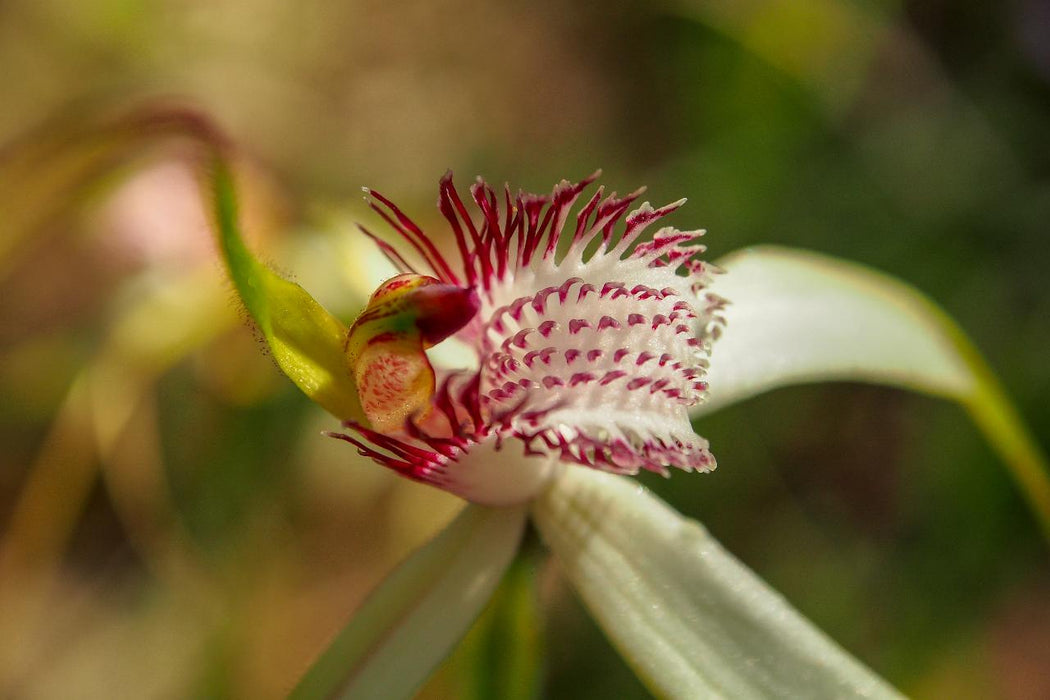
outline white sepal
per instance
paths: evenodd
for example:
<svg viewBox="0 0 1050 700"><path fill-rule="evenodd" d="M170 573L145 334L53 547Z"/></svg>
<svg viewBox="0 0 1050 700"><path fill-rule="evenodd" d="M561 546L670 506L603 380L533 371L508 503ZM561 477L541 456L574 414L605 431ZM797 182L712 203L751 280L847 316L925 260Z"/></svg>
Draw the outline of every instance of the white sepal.
<svg viewBox="0 0 1050 700"><path fill-rule="evenodd" d="M975 390L976 382L953 336L955 326L922 293L906 284L865 267L810 252L766 246L741 250L716 263L727 273L716 276L709 290L729 300L725 310L726 324L720 338L713 345L707 377L709 385L707 400L693 409L692 415L706 414L722 406L784 385L827 380L849 380L888 384L955 398L965 397Z"/></svg>
<svg viewBox="0 0 1050 700"><path fill-rule="evenodd" d="M581 597L614 645L651 690L659 696L682 698L897 698L898 693L807 621L780 596L725 550L696 522L683 517L630 479L583 468L570 468L533 504L533 520Z"/></svg>

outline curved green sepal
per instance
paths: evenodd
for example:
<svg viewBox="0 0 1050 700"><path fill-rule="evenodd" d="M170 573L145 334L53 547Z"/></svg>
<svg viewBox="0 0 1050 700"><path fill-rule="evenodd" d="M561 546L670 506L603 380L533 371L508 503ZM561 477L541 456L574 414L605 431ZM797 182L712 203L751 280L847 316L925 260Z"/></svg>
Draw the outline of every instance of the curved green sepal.
<svg viewBox="0 0 1050 700"><path fill-rule="evenodd" d="M621 655L656 696L672 698L850 698L899 698L896 691L817 629L757 576L720 546L699 523L683 517L632 480L586 468L571 467L533 504L533 520L572 584Z"/></svg>
<svg viewBox="0 0 1050 700"><path fill-rule="evenodd" d="M525 528L525 508L490 508L469 504L461 514L433 540L412 554L369 597L347 625L311 667L290 696L292 700L317 700L335 697L360 699L410 698L466 632L488 602L514 557Z"/></svg>
<svg viewBox="0 0 1050 700"><path fill-rule="evenodd" d="M214 163L212 178L215 216L220 248L231 278L242 301L261 332L278 366L305 394L335 416L367 425L344 351L347 327L332 315L298 285L284 279L257 260L247 248L239 231L234 183L227 164L218 158Z"/></svg>
<svg viewBox="0 0 1050 700"><path fill-rule="evenodd" d="M1046 458L982 356L950 317L915 288L889 276L857 264L806 251L766 246L744 249L717 262L727 273L717 277L710 289L728 299L725 331L713 347L708 378L710 389L708 401L692 410L695 417L742 399L785 385L824 380L855 380L890 385L952 399L964 406L1003 460L1026 497L1046 535L1050 540L1050 469Z"/></svg>

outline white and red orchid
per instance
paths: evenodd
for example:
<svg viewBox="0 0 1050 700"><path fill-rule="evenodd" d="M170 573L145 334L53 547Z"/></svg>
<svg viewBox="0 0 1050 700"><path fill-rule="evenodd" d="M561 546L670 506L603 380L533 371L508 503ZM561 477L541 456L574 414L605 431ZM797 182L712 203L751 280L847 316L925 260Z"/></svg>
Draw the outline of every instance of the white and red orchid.
<svg viewBox="0 0 1050 700"><path fill-rule="evenodd" d="M358 446L362 453L410 478L438 486L479 504L506 505L531 500L561 464L575 464L628 475L644 469L667 475L668 466L705 472L716 466L707 444L690 427L689 410L703 400L706 368L712 341L720 330L724 300L706 290L711 269L695 256L704 249L696 241L703 231L683 232L668 226L643 239L648 227L679 207L684 200L656 209L646 203L626 214L642 191L621 198L598 189L570 222L571 208L598 173L579 183L561 182L548 197L505 191L502 208L494 190L480 180L470 190L481 219L476 226L447 174L441 181L439 207L452 229L459 260L448 261L424 231L384 196L371 192L372 204L414 250L426 268L413 268L396 249L370 233L400 273L377 290L348 335L348 355L368 425L346 422L354 434L335 435ZM473 352L473 367L441 372L437 380L423 350L452 335Z"/></svg>
<svg viewBox="0 0 1050 700"><path fill-rule="evenodd" d="M676 697L897 697L896 691L821 633L691 520L682 517L625 476L644 471L708 471L716 465L706 442L692 431L691 416L785 383L831 379L883 382L948 397L965 404L1010 465L1038 515L1050 524L1050 483L1041 457L979 356L945 315L912 288L870 270L808 253L771 249L748 250L721 261L725 276L698 259L700 231L645 230L683 202L656 209L644 203L628 213L641 191L622 198L596 191L572 218L571 209L594 176L576 184L561 182L549 196L498 194L480 181L470 189L476 212L472 215L447 176L441 180L438 204L451 229L456 255L446 256L433 238L386 198L368 190L371 204L408 245L399 247L366 230L391 263L390 274L349 329L310 296L254 259L239 236L231 175L220 161L214 179L219 242L232 280L279 367L310 397L342 421L345 432L331 433L398 474L457 493L471 503L438 537L408 558L376 591L299 684L295 697L403 697L411 694L466 631L494 590L516 552L529 516L613 644L655 693ZM450 339L466 349L458 366L433 365L428 350Z"/></svg>

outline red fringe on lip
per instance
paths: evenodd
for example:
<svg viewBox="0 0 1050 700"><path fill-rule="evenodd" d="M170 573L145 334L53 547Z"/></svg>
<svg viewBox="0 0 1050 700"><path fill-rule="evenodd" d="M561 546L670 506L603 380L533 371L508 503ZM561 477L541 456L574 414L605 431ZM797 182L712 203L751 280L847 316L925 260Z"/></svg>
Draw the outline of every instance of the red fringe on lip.
<svg viewBox="0 0 1050 700"><path fill-rule="evenodd" d="M505 186L502 207L494 189L480 178L470 189L472 200L482 215L480 225L476 225L454 186L450 170L440 180L438 207L452 229L461 263L455 267L444 257L424 231L387 198L375 191L367 190L371 198L369 204L422 258L430 269L421 272L458 286L476 286L488 292L494 282L533 262L537 255L546 261L553 258L566 231L565 227L571 209L585 188L599 178L600 170L578 183L562 182L547 196L519 192L513 199ZM677 233L635 245L648 225L680 208L681 201L659 208L644 207L627 216L625 230L618 247L652 257L654 266L685 266L692 272L702 272L703 264L691 258L703 247L683 244L696 237L695 233ZM604 189L600 187L577 214L570 245L585 244L598 235L608 245L616 226L632 204L645 190L641 188L620 199L614 193L603 199ZM397 268L404 272L416 272L397 250L362 227Z"/></svg>

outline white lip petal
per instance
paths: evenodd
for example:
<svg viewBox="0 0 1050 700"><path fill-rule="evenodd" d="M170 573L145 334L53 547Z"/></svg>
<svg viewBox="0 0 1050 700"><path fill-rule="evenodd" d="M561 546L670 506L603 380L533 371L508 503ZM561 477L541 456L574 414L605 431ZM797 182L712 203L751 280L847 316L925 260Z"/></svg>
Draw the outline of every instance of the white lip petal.
<svg viewBox="0 0 1050 700"><path fill-rule="evenodd" d="M494 436L473 446L447 467L441 487L471 502L491 506L506 506L526 503L536 496L562 468L556 457L547 455L527 454L525 444L516 438L508 438L500 440Z"/></svg>
<svg viewBox="0 0 1050 700"><path fill-rule="evenodd" d="M692 410L694 416L783 385L823 380L851 380L890 384L947 396L962 397L974 391L975 380L950 333L953 327L936 307L914 288L868 268L810 252L759 246L740 251L717 263L727 273L714 278L710 290L731 301L725 309L726 324L720 338L713 344L708 374L709 390L707 400Z"/></svg>
<svg viewBox="0 0 1050 700"><path fill-rule="evenodd" d="M669 286L680 278L664 269L646 268L646 259L619 261L620 268L637 274L612 279L593 275L587 265L577 265L561 284L534 289L524 286L507 295L515 300L484 317L480 390L484 408L506 410L516 406L545 411L536 428L522 430L529 435L543 435L533 446L561 454L563 459L620 473L637 473L640 468L665 473L669 466L706 471L715 467L706 442L693 434L687 410L703 397L707 341L696 336L698 329L707 329L706 312L688 288L681 292Z"/></svg>
<svg viewBox="0 0 1050 700"><path fill-rule="evenodd" d="M453 383L440 382L425 411L410 403L407 417L396 413L388 425L369 414L374 431L358 422L345 423L352 434L334 434L380 462L406 476L443 488L475 502L493 505L526 501L544 486L558 460L630 475L644 469L666 474L669 467L706 472L716 465L705 441L692 433L688 409L702 400L707 385L704 378L711 341L720 327L723 299L703 292L712 271L697 257L705 250L698 240L704 231L683 231L667 226L643 237L648 227L682 206L684 199L656 209L646 202L628 213L640 190L620 198L599 188L572 217L573 205L597 174L575 184L563 180L548 197L521 193L512 199L508 189L502 197L480 179L469 191L477 212L472 215L453 186L450 172L441 180L439 208L453 232L459 259L444 257L429 235L386 197L371 191L371 205L422 260L422 270L414 270L394 247L371 235L392 263L475 294L480 305L474 317L446 342L427 351ZM400 397L404 392L397 381L376 380L376 395ZM374 339L374 361L390 367L378 334ZM517 444L525 459L500 451L499 446ZM357 365L366 380L370 365Z"/></svg>
<svg viewBox="0 0 1050 700"><path fill-rule="evenodd" d="M533 504L533 520L588 608L617 648L652 691L661 697L798 698L899 698L897 692L823 634L748 569L723 549L697 522L684 518L632 480L594 470L570 468Z"/></svg>

